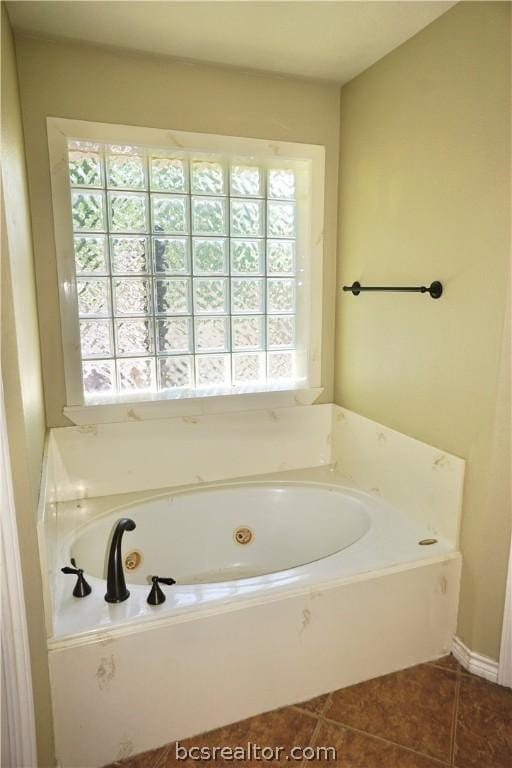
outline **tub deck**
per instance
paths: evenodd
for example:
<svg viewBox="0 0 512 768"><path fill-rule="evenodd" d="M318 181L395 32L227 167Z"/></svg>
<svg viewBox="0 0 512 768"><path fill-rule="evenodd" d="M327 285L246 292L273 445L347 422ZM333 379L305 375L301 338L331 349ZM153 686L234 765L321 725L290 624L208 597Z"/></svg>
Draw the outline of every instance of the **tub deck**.
<svg viewBox="0 0 512 768"><path fill-rule="evenodd" d="M116 508L174 495L191 490L190 486L155 492L149 491L65 502L54 505L55 523L50 584L53 607L53 625L48 648L58 648L69 642L85 642L100 638L105 634L132 632L141 626L160 625L197 617L215 611L230 610L294 595L308 594L315 590L340 586L351 581L374 577L381 572L401 571L419 563L439 563L456 554L453 543L441 538L437 532L384 502L377 492L366 495L371 522L370 530L361 538L342 551L319 560L286 570L250 578L203 584L179 584L165 589L167 601L159 606L149 606L146 601L149 586L129 583L130 598L122 604L112 605L104 601L105 581L86 574L93 590L91 595L81 600L73 597L71 580L60 573L60 567L67 563L74 531ZM359 491L357 486L337 471L323 467L297 471L271 474L250 479L200 485L198 489L277 482L304 483L314 486ZM433 537L439 540L430 546L419 546L418 541Z"/></svg>

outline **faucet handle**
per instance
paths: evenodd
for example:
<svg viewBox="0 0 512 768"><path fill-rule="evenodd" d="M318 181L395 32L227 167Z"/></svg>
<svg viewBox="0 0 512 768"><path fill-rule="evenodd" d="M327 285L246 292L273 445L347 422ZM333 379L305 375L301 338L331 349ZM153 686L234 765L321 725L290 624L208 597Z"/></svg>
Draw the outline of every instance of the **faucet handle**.
<svg viewBox="0 0 512 768"><path fill-rule="evenodd" d="M148 604L153 605L158 605L166 601L166 597L159 585L160 583L168 585L172 585L177 582L172 578L168 577L151 576L152 586L147 599Z"/></svg>
<svg viewBox="0 0 512 768"><path fill-rule="evenodd" d="M85 597L91 593L92 589L83 576L83 569L76 568L76 562L74 558L71 558L71 562L74 567L72 568L68 566L61 568L61 572L65 574L72 574L77 576L77 581L73 590L73 596L80 598Z"/></svg>

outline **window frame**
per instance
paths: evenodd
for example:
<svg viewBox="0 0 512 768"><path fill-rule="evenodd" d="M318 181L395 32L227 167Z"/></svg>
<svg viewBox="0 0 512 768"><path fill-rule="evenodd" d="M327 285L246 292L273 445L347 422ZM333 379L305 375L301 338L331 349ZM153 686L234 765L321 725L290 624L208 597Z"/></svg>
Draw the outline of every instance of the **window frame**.
<svg viewBox="0 0 512 768"><path fill-rule="evenodd" d="M120 420L135 407L142 418L160 417L165 414L195 412L207 400L206 410L232 409L236 405L237 409L313 402L321 392L322 287L325 150L323 146L221 135L112 124L48 117L47 126L58 281L66 398L64 413L76 423L86 423L93 413L96 421ZM68 139L149 146L167 150L248 156L257 161L278 158L309 162L309 184L297 194L300 257L306 270L300 309L297 313L297 321L307 325L302 331L305 341L302 353L303 382L269 385L245 393L238 388L233 392L189 394L185 397L159 392L113 398L107 402L85 403L83 393L79 325L74 257L70 184L67 159ZM309 217L300 216L300 207L309 211Z"/></svg>

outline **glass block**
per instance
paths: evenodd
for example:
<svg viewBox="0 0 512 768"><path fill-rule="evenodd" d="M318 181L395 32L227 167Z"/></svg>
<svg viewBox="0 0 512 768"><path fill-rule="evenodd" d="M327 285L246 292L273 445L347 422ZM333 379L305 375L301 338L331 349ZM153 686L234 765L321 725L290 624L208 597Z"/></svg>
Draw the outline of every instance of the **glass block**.
<svg viewBox="0 0 512 768"><path fill-rule="evenodd" d="M125 155L140 154L140 148L133 145L113 144L108 147L109 152L113 154L121 155Z"/></svg>
<svg viewBox="0 0 512 768"><path fill-rule="evenodd" d="M259 278L240 278L231 280L231 308L233 314L246 313L262 313L264 310L264 280Z"/></svg>
<svg viewBox="0 0 512 768"><path fill-rule="evenodd" d="M247 197L258 197L262 196L262 189L263 191L261 169L257 166L237 164L231 167L231 194L235 196Z"/></svg>
<svg viewBox="0 0 512 768"><path fill-rule="evenodd" d="M268 201L267 224L267 233L269 237L295 237L295 206L293 203L279 202L272 202Z"/></svg>
<svg viewBox="0 0 512 768"><path fill-rule="evenodd" d="M229 386L231 377L230 355L226 354L222 355L196 355L196 382L198 387L208 387Z"/></svg>
<svg viewBox="0 0 512 768"><path fill-rule="evenodd" d="M157 320L157 332L156 336L157 342L157 349L159 354L171 354L188 352L192 352L192 319L188 317L174 317L170 318Z"/></svg>
<svg viewBox="0 0 512 768"><path fill-rule="evenodd" d="M110 243L112 270L113 274L143 274L150 271L149 239L145 237L110 237Z"/></svg>
<svg viewBox="0 0 512 768"><path fill-rule="evenodd" d="M236 353L232 355L233 384L262 384L265 379L265 353L251 352L249 353Z"/></svg>
<svg viewBox="0 0 512 768"><path fill-rule="evenodd" d="M123 356L149 355L153 350L153 329L152 320L141 318L135 319L121 319L115 321L116 347L117 355Z"/></svg>
<svg viewBox="0 0 512 768"><path fill-rule="evenodd" d="M262 349L264 336L263 316L236 316L232 317L232 350L255 350Z"/></svg>
<svg viewBox="0 0 512 768"><path fill-rule="evenodd" d="M188 187L187 182L187 165L185 160L175 157L167 157L153 156L150 161L151 183L151 189L155 191L175 193L186 192Z"/></svg>
<svg viewBox="0 0 512 768"><path fill-rule="evenodd" d="M267 355L268 379L273 380L289 380L294 378L295 372L295 352L268 352Z"/></svg>
<svg viewBox="0 0 512 768"><path fill-rule="evenodd" d="M101 155L97 152L91 151L85 148L82 150L70 150L68 156L70 181L71 185L101 187L103 180Z"/></svg>
<svg viewBox="0 0 512 768"><path fill-rule="evenodd" d="M84 389L84 394L89 396L98 395L105 395L115 392L115 364L113 360L99 360L97 361L91 361L83 362L82 367L82 377Z"/></svg>
<svg viewBox="0 0 512 768"><path fill-rule="evenodd" d="M196 197L192 199L192 224L193 234L202 235L223 235L227 234L226 200L213 198Z"/></svg>
<svg viewBox="0 0 512 768"><path fill-rule="evenodd" d="M285 313L294 312L295 306L295 280L282 278L284 279L269 279L267 282L267 312L272 313Z"/></svg>
<svg viewBox="0 0 512 768"><path fill-rule="evenodd" d="M83 236L74 236L75 268L77 274L108 274L108 264L106 246L106 238L103 236Z"/></svg>
<svg viewBox="0 0 512 768"><path fill-rule="evenodd" d="M167 195L163 196L151 195L152 215L152 220L153 232L157 233L178 234L186 234L188 231L188 197L174 196Z"/></svg>
<svg viewBox="0 0 512 768"><path fill-rule="evenodd" d="M117 364L119 388L121 392L134 391L148 391L155 389L155 362L153 358L133 358L129 359L118 359Z"/></svg>
<svg viewBox="0 0 512 768"><path fill-rule="evenodd" d="M222 238L213 238L209 239L193 238L193 264L194 274L227 274L228 270L227 244L227 240Z"/></svg>
<svg viewBox="0 0 512 768"><path fill-rule="evenodd" d="M194 311L198 314L223 314L228 312L228 282L226 278L196 278L194 281Z"/></svg>
<svg viewBox="0 0 512 768"><path fill-rule="evenodd" d="M194 385L194 358L191 356L173 356L158 359L159 379L159 387L161 390L178 388L192 388Z"/></svg>
<svg viewBox="0 0 512 768"><path fill-rule="evenodd" d="M116 279L114 282L114 313L117 315L144 315L151 313L151 303L150 280L146 279L130 278L124 279Z"/></svg>
<svg viewBox="0 0 512 768"><path fill-rule="evenodd" d="M109 357L113 357L113 349L111 327L111 320L80 320L80 327L81 351L82 358Z"/></svg>
<svg viewBox="0 0 512 768"><path fill-rule="evenodd" d="M190 274L189 242L189 238L169 237L155 237L153 240L153 251L155 267L155 272L161 273L180 274Z"/></svg>
<svg viewBox="0 0 512 768"><path fill-rule="evenodd" d="M222 163L218 161L193 159L191 162L191 189L193 193L202 194L213 194L211 195L225 194L225 172Z"/></svg>
<svg viewBox="0 0 512 768"><path fill-rule="evenodd" d="M100 192L81 192L74 190L72 192L72 213L73 227L74 231L105 231L105 205L104 194Z"/></svg>
<svg viewBox="0 0 512 768"><path fill-rule="evenodd" d="M125 153L107 154L107 183L109 187L125 189L143 189L147 187L146 178L145 159L137 152L132 153L132 147L127 149L131 151Z"/></svg>
<svg viewBox="0 0 512 768"><path fill-rule="evenodd" d="M264 240L231 239L231 270L232 274L247 274L260 275L264 274Z"/></svg>
<svg viewBox="0 0 512 768"><path fill-rule="evenodd" d="M129 193L117 193L111 192L109 195L109 214L111 231L116 232L130 233L145 232L148 230L147 198L146 194Z"/></svg>
<svg viewBox="0 0 512 768"><path fill-rule="evenodd" d="M229 347L228 334L228 317L195 317L195 349L199 352L223 352L228 351Z"/></svg>
<svg viewBox="0 0 512 768"><path fill-rule="evenodd" d="M157 314L168 314L172 315L187 314L191 314L190 297L190 278L170 278L168 279L158 279L155 281L156 309Z"/></svg>
<svg viewBox="0 0 512 768"><path fill-rule="evenodd" d="M264 231L263 220L263 201L231 199L231 235L234 237L254 237L263 236Z"/></svg>
<svg viewBox="0 0 512 768"><path fill-rule="evenodd" d="M267 195L269 198L288 199L295 199L295 175L293 170L287 169L269 169L268 174L268 190Z"/></svg>
<svg viewBox="0 0 512 768"><path fill-rule="evenodd" d="M295 317L292 315L269 315L267 318L267 348L272 349L280 349L293 348L295 343Z"/></svg>
<svg viewBox="0 0 512 768"><path fill-rule="evenodd" d="M110 307L110 287L108 279L88 279L80 278L76 280L78 307L80 316L108 316Z"/></svg>
<svg viewBox="0 0 512 768"><path fill-rule="evenodd" d="M295 274L295 242L290 240L267 240L267 274Z"/></svg>
<svg viewBox="0 0 512 768"><path fill-rule="evenodd" d="M72 139L68 139L68 151L75 150L85 152L90 152L97 153L101 151L101 146L99 143L95 142L79 140Z"/></svg>

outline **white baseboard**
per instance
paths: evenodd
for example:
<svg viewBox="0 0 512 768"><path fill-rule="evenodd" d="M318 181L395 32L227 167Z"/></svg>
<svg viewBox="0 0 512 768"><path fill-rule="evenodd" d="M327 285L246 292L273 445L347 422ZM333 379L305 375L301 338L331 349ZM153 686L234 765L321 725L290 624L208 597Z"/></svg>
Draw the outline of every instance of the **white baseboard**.
<svg viewBox="0 0 512 768"><path fill-rule="evenodd" d="M462 666L468 671L489 681L496 683L498 678L498 662L488 657L472 651L455 635L452 644L452 651L453 655Z"/></svg>

